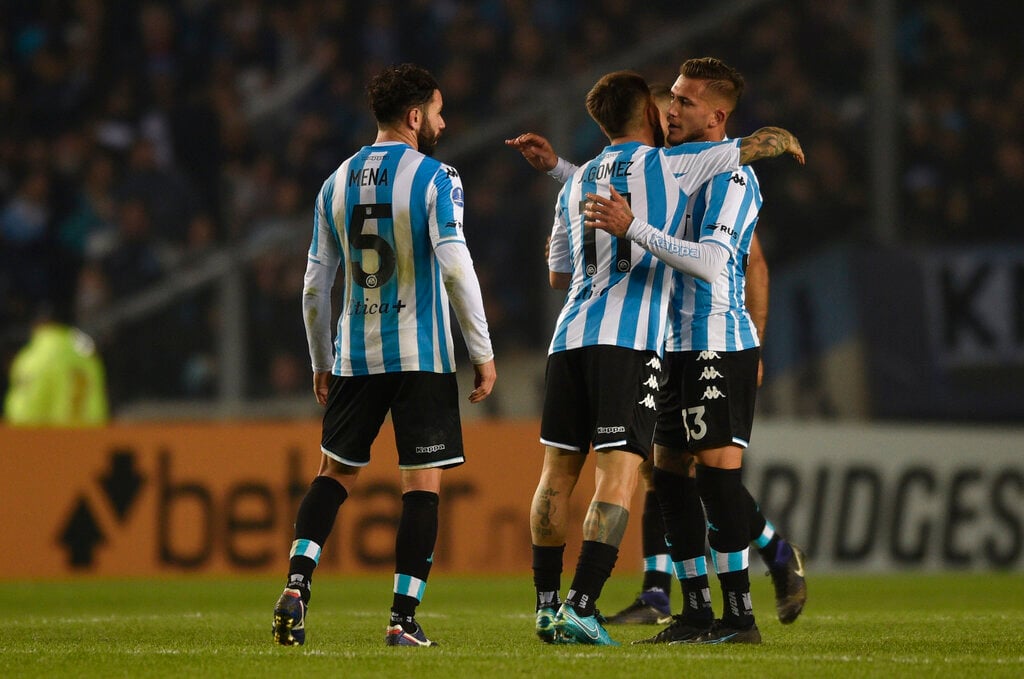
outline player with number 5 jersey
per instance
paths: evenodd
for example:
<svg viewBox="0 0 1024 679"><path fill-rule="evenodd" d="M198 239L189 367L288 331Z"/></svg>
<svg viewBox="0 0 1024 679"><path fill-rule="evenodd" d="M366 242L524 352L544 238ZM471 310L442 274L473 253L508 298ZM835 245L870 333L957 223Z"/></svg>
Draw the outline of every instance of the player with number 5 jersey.
<svg viewBox="0 0 1024 679"><path fill-rule="evenodd" d="M302 306L313 371L313 389L317 402L324 407L320 469L298 507L286 586L275 607L272 631L274 642L287 646L304 645L313 574L337 515L371 457L371 447L389 414L393 425L402 493L402 507L395 538L395 568L392 604L384 642L389 646L429 647L435 645L414 617L425 591L438 531L438 510L442 471L465 462L449 309L451 305L461 327L475 375L471 404L487 399L497 378L480 289L463 233L464 192L457 170L429 157L444 128L442 95L432 74L412 63L385 68L366 88L377 125L377 139L346 160L325 181L315 201L313 236L307 259ZM332 291L337 279L341 299L336 336L332 342Z"/></svg>
<svg viewBox="0 0 1024 679"><path fill-rule="evenodd" d="M314 367L349 376L405 371L454 372L455 367L446 279L458 285L455 308L474 364L492 355L479 290L463 233L464 192L457 170L398 142L380 142L364 147L346 161L325 181L316 202L314 236L309 253L304 299L308 321L321 328L311 336ZM330 316L330 288L339 264L345 272L345 284L333 353L322 325ZM460 272L443 269L450 262L467 264Z"/></svg>

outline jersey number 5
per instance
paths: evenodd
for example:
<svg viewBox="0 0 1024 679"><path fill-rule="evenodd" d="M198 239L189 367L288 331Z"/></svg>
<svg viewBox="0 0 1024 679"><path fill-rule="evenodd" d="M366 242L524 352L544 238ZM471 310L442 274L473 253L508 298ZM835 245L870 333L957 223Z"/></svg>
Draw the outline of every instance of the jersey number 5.
<svg viewBox="0 0 1024 679"><path fill-rule="evenodd" d="M372 289L382 286L394 275L396 264L396 255L393 246L384 238L379 235L370 233L364 235L363 230L369 220L390 220L392 216L392 206L388 203L379 203L375 204L357 204L352 208L348 237L351 248L355 250L375 250L379 262L376 271L371 273L364 270L360 262L352 261L352 279L359 287Z"/></svg>

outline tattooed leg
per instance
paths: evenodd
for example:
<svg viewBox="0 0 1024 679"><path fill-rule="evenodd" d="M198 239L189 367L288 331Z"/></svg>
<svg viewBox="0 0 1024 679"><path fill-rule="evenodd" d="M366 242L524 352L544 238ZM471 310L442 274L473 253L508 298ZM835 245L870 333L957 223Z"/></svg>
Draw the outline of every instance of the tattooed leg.
<svg viewBox="0 0 1024 679"><path fill-rule="evenodd" d="M619 546L624 535L628 521L629 512L627 508L619 505L596 501L591 503L583 523L583 539L601 542L615 547Z"/></svg>
<svg viewBox="0 0 1024 679"><path fill-rule="evenodd" d="M568 528L569 510L569 500L576 483L585 458L582 453L572 453L546 447L544 466L540 480L534 495L531 510L531 532L533 544L545 546L556 546L564 544Z"/></svg>

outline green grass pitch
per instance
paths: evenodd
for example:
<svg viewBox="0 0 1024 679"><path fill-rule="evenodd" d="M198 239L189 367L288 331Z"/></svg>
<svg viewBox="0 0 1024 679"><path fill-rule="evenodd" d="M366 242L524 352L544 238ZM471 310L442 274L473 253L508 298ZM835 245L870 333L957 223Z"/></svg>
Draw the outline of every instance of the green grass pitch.
<svg viewBox="0 0 1024 679"><path fill-rule="evenodd" d="M0 631L0 677L398 677L468 679L478 677L758 677L973 677L1024 677L1024 573L859 575L810 574L808 606L798 622L784 627L775 619L770 582L758 573L753 579L755 611L764 641L761 646L629 646L629 642L657 632L654 626L608 626L612 637L624 644L617 648L542 645L533 635L533 595L530 577L468 577L434 573L418 618L439 647L426 649L384 647L383 640L392 578L323 576L315 582L305 647L275 647L270 638L271 611L284 578L132 580L91 580L0 583L0 604L8 619ZM609 613L632 601L640 575L618 572L607 585L599 605ZM718 591L712 594L720 611Z"/></svg>

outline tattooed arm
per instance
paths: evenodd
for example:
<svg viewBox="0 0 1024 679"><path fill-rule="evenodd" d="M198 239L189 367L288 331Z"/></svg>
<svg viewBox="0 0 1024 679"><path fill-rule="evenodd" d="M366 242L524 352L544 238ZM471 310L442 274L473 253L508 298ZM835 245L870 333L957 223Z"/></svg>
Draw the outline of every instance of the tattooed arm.
<svg viewBox="0 0 1024 679"><path fill-rule="evenodd" d="M769 126L761 128L750 135L740 139L740 163L746 165L760 159L777 157L785 153L791 154L802 165L805 161L804 153L799 141L793 134L782 128Z"/></svg>

